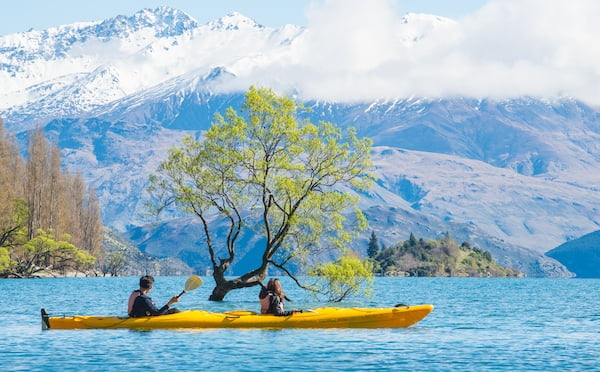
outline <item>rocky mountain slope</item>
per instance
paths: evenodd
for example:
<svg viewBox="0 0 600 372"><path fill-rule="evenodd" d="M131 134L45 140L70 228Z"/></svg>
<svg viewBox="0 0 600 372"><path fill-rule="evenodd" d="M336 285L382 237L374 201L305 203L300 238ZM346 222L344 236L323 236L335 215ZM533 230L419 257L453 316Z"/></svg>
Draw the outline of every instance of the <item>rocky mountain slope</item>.
<svg viewBox="0 0 600 372"><path fill-rule="evenodd" d="M145 207L147 181L169 149L187 135L199 136L210 126L213 115L231 106L239 109L250 75L291 63L310 32L293 24L274 30L234 13L203 26L179 10L162 7L104 21L69 25L0 37L0 116L25 145L29 129L42 125L49 137L58 143L68 168L81 173L96 188L102 204L105 224L127 235L149 254L177 256L197 270L204 270L206 260L194 222L175 214L163 216L169 221L157 223L147 217ZM328 120L342 126L356 126L360 135L374 138L374 158L378 180L374 188L361 196L361 206L369 218L370 226L387 245L407 239L410 233L432 239L447 231L460 242L469 241L492 253L499 264L515 268L531 276L570 276L569 272L558 262L543 255L545 251L600 228L600 110L575 100L522 97L499 100L452 97L441 99L411 97L363 102L329 102L306 99L304 103L312 108L311 121ZM408 45L426 39L429 32L451 20L425 15L407 15L403 30ZM250 259L237 264L240 271L251 264L251 245L242 256ZM364 253L368 233L354 244L356 250ZM287 87L291 95L298 91Z"/></svg>
<svg viewBox="0 0 600 372"><path fill-rule="evenodd" d="M194 270L178 258L166 256L160 257L148 255L143 253L137 248L115 231L110 229L105 229L103 240L103 244L108 255L117 253L122 260L116 271L116 275L127 276L141 276L146 275L161 276L179 276L192 274ZM111 270L108 270L109 275Z"/></svg>

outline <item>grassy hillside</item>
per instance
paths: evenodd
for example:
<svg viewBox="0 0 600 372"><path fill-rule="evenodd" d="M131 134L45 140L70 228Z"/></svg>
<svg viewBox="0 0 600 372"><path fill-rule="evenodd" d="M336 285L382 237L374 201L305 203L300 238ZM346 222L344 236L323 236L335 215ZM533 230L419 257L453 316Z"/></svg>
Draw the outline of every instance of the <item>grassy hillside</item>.
<svg viewBox="0 0 600 372"><path fill-rule="evenodd" d="M567 267L569 271L575 273L577 278L600 278L600 230L599 230L563 244L547 252L546 255L557 260Z"/></svg>
<svg viewBox="0 0 600 372"><path fill-rule="evenodd" d="M455 277L519 277L524 275L516 270L500 266L494 262L490 252L472 246L468 243L458 244L447 236L441 239L425 241L421 239L417 240L411 233L410 239L391 247L382 250L374 256L377 274L389 276L432 276Z"/></svg>

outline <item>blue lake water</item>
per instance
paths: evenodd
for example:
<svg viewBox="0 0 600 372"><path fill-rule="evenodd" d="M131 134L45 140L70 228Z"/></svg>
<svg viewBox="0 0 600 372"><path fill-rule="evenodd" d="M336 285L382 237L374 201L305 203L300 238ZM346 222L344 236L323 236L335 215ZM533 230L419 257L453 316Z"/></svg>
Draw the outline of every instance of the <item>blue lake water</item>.
<svg viewBox="0 0 600 372"><path fill-rule="evenodd" d="M600 371L600 279L498 279L454 278L375 278L375 298L354 298L334 306L389 307L397 303L413 304L432 303L436 308L428 317L407 329L247 330L226 329L133 331L129 330L41 330L40 308L45 307L52 315L125 315L128 293L137 287L138 277L113 278L70 278L15 280L0 280L0 370L19 371L126 371L140 370L161 371L169 370L192 371L212 370L225 371L318 371L327 370L498 371ZM204 278L204 286L184 295L176 306L182 310L199 308L220 311L236 309L258 310L257 288L231 292L221 304L207 301L212 287L212 278ZM157 277L151 296L159 307L182 290L187 277ZM308 297L288 280L283 279L286 294L295 301L286 305L287 309L326 306Z"/></svg>

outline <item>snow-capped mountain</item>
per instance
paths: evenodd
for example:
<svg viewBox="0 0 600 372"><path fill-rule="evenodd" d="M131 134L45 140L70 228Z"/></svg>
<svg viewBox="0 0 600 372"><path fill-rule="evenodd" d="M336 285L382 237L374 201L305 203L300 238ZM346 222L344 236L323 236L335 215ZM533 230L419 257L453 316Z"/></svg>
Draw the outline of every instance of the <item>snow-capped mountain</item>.
<svg viewBox="0 0 600 372"><path fill-rule="evenodd" d="M164 255L165 227L142 226L149 221L144 210L146 180L184 135L199 135L210 126L213 115L230 106L239 107L250 76L261 76L279 66L302 63L297 57L311 31L291 25L276 29L265 27L236 12L203 26L183 12L165 6L99 22L72 24L42 31L33 31L0 37L0 114L9 129L24 142L27 131L41 124L63 151L66 166L81 173L96 188L103 206L104 223L130 235L151 254ZM407 238L410 233L431 239L448 230L457 239L468 240L491 252L497 260L534 276L562 276L569 275L561 264L542 255L547 250L600 228L600 111L573 99L554 100L525 97L502 100L459 98L434 99L414 97L350 103L307 100L313 122L326 119L343 127L355 126L361 135L373 138L377 185L362 196L361 204L379 238L389 246ZM417 43L453 24L451 20L431 15L407 15L398 31L405 46ZM276 79L275 84L302 98L296 88ZM189 257L189 250L177 251L172 243L169 247L181 258ZM358 250L365 250L367 236L355 243ZM199 250L197 242L185 242L179 246ZM172 221L173 226L193 226L179 219ZM181 238L190 239L190 234L173 227Z"/></svg>
<svg viewBox="0 0 600 372"><path fill-rule="evenodd" d="M270 62L280 57L292 40L302 34L302 29L292 25L277 29L266 28L238 13L233 13L203 26L183 12L163 6L153 10L145 9L129 17L119 16L102 22L80 23L39 31L32 31L0 37L0 107L3 117L21 129L46 122L51 118L80 117L98 107L152 87L171 78L194 71L200 75L208 73L221 65L233 72L250 68L266 57Z"/></svg>

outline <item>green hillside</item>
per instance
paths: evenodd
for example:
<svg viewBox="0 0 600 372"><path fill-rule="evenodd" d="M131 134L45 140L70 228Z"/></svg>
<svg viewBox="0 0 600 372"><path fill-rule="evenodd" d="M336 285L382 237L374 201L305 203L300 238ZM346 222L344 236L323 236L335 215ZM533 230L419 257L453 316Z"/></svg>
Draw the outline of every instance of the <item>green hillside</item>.
<svg viewBox="0 0 600 372"><path fill-rule="evenodd" d="M565 243L547 252L547 256L555 259L567 267L568 270L576 274L576 278L600 278L600 230L599 230Z"/></svg>
<svg viewBox="0 0 600 372"><path fill-rule="evenodd" d="M373 257L378 274L389 276L426 276L459 277L520 277L524 275L515 269L499 266L494 262L490 252L472 246L466 242L459 245L447 235L441 239L425 241L421 239L417 239L411 234L410 239L391 247L382 250Z"/></svg>

